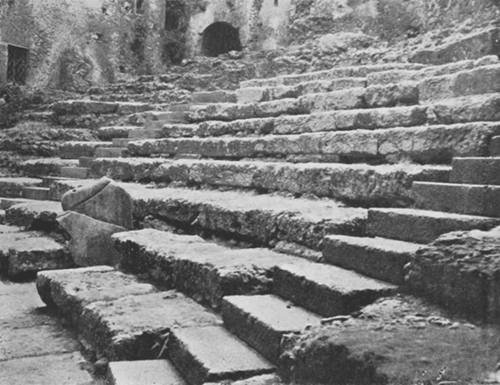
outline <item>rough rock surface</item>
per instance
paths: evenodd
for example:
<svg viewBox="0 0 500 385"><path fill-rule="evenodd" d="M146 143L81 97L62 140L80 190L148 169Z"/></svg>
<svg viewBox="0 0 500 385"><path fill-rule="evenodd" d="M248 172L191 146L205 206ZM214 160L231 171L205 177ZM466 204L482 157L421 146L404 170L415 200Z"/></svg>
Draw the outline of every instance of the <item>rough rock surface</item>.
<svg viewBox="0 0 500 385"><path fill-rule="evenodd" d="M299 382L338 385L344 384L397 385L428 384L454 384L463 385L481 383L489 383L497 377L497 363L500 334L497 328L479 327L466 323L453 321L434 308L412 297L388 297L367 306L354 316L340 317L326 321L324 326L312 329L298 336L290 336L284 343L285 352L281 356L280 371L285 379Z"/></svg>
<svg viewBox="0 0 500 385"><path fill-rule="evenodd" d="M455 232L443 235L427 247L418 251L407 268L406 283L411 289L428 297L452 311L464 314L485 321L497 322L500 318L499 298L500 294L500 227L487 231L474 230L467 232Z"/></svg>

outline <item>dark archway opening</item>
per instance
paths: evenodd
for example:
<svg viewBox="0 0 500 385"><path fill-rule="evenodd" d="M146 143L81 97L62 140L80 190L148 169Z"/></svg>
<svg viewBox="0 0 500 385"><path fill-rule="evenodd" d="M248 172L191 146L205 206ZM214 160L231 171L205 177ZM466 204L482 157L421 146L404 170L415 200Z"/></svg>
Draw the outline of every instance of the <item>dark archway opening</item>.
<svg viewBox="0 0 500 385"><path fill-rule="evenodd" d="M214 57L230 51L242 51L242 46L239 35L238 29L225 22L216 22L207 27L202 34L202 53L207 56Z"/></svg>
<svg viewBox="0 0 500 385"><path fill-rule="evenodd" d="M28 49L11 45L8 45L8 52L7 75L7 80L16 83L21 84L25 84L27 76L28 70Z"/></svg>

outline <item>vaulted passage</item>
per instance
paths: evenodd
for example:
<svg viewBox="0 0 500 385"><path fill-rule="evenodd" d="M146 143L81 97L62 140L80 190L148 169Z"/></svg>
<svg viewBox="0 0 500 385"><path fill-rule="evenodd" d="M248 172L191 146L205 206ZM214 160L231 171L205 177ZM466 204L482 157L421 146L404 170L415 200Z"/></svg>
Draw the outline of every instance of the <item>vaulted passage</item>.
<svg viewBox="0 0 500 385"><path fill-rule="evenodd" d="M216 22L207 27L203 33L202 44L202 51L204 55L214 57L227 52L235 50L237 51L241 51L242 47L239 35L239 30L228 23L224 22Z"/></svg>
<svg viewBox="0 0 500 385"><path fill-rule="evenodd" d="M24 48L11 45L8 45L8 59L7 80L15 83L24 84L26 80L28 68L28 50Z"/></svg>

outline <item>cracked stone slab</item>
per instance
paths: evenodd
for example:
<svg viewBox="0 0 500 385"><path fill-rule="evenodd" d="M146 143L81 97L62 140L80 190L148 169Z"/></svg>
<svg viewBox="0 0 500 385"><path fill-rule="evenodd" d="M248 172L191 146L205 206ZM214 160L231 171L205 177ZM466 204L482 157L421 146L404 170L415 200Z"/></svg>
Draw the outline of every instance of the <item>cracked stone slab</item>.
<svg viewBox="0 0 500 385"><path fill-rule="evenodd" d="M156 293L128 296L113 300L93 302L85 306L80 319L82 335L94 348L98 353L104 355L111 360L129 360L158 358L162 351L162 347L169 338L169 334L174 330L199 326L220 325L221 321L215 314L204 308L193 300L177 292L169 291Z"/></svg>

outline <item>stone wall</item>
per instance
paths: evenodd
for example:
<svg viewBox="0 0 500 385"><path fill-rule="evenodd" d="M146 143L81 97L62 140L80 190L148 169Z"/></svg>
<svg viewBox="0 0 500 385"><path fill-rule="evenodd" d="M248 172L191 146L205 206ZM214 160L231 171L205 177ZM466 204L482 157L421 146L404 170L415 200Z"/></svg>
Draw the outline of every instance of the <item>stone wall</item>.
<svg viewBox="0 0 500 385"><path fill-rule="evenodd" d="M167 72L169 67L202 53L203 32L215 22L226 22L238 30L242 46L246 51L273 50L307 45L318 46L323 56L334 57L338 54L339 36L333 36L340 31L341 51L347 46L356 49L378 42L403 40L436 28L454 28L458 23L469 22L468 29L499 19L499 0L231 0L7 0L0 2L0 42L30 48L30 68L27 81L30 86L59 88L71 91L84 91L90 86L127 78L131 75ZM326 60L323 66L332 66L331 60Z"/></svg>

